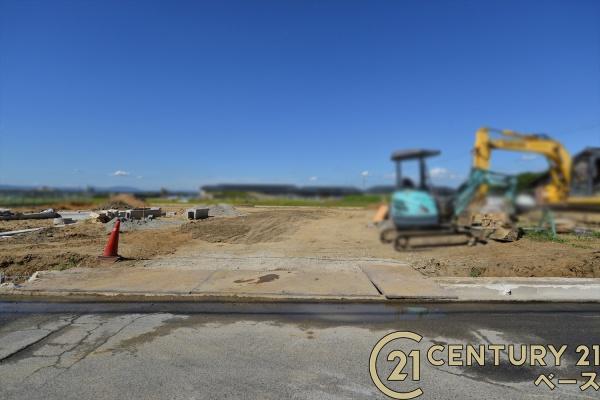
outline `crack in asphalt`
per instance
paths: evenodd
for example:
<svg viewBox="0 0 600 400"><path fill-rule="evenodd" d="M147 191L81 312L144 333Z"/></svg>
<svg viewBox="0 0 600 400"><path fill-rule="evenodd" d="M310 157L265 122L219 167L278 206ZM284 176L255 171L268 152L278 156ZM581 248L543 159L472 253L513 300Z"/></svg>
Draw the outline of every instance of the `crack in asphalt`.
<svg viewBox="0 0 600 400"><path fill-rule="evenodd" d="M40 327L44 322L37 323L35 329L29 329L17 331L17 332L24 331L47 331L47 333L40 338L8 354L0 359L0 364L25 351L36 345L55 333L58 333L66 328L70 326L76 317L73 315L68 323L58 328L53 330Z"/></svg>
<svg viewBox="0 0 600 400"><path fill-rule="evenodd" d="M86 334L81 339L77 340L73 346L54 356L32 355L33 358L38 357L42 357L46 358L55 357L57 358L53 364L40 367L24 377L22 381L24 381L41 371L48 368L52 368L62 370L55 377L59 376L70 370L70 369L93 353L109 341L109 340L117 335L137 321L149 315L141 315L132 319L113 333L108 334L102 341L91 344L91 349L85 352L68 366L64 366L58 365L63 362L63 356L68 353L76 350L79 346L83 346L94 332L111 321L104 321L99 323L93 328L89 330L86 330ZM78 325L80 326L85 324L74 324L72 320L68 326Z"/></svg>

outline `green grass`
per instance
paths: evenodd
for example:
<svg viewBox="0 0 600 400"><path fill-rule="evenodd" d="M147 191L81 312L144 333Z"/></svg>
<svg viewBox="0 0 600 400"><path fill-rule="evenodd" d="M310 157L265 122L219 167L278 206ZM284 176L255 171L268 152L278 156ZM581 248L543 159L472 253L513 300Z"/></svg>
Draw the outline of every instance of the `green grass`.
<svg viewBox="0 0 600 400"><path fill-rule="evenodd" d="M574 248L589 249L597 248L600 244L597 239L600 239L600 232L593 232L586 235L564 234L558 234L554 238L549 231L527 231L524 237L538 241L545 241L557 243L566 244Z"/></svg>
<svg viewBox="0 0 600 400"><path fill-rule="evenodd" d="M149 197L144 199L144 201L150 205L171 205L188 204L201 203L206 202L205 200L197 199L191 199L188 201L182 201L178 199L170 199L158 197Z"/></svg>
<svg viewBox="0 0 600 400"><path fill-rule="evenodd" d="M387 201L387 196L371 195L350 195L339 198L314 199L274 197L270 198L257 198L246 193L228 193L217 196L213 199L203 199L195 198L185 201L156 197L143 199L151 205L179 205L209 203L226 203L239 206L305 206L328 207L364 207ZM60 196L39 194L41 195L0 195L0 207L25 207L50 206L69 203L83 207L91 207L99 205L107 201L109 196Z"/></svg>
<svg viewBox="0 0 600 400"><path fill-rule="evenodd" d="M526 238L537 241L548 241L560 243L564 243L567 241L559 235L553 236L551 232L546 230L542 231L537 231L531 230L533 231L526 231L525 236Z"/></svg>
<svg viewBox="0 0 600 400"><path fill-rule="evenodd" d="M55 204L59 204L70 203L76 205L82 205L82 206L99 204L107 200L108 197L104 196L59 196L51 195L47 196L43 195L0 195L0 207L18 207L51 206Z"/></svg>
<svg viewBox="0 0 600 400"><path fill-rule="evenodd" d="M340 198L320 199L282 198L256 198L244 193L229 193L226 195L218 196L213 199L191 199L187 202L157 198L149 198L145 200L151 204L183 204L206 203L225 203L240 206L305 206L328 207L364 207L380 203L386 201L386 197L377 195L351 195Z"/></svg>

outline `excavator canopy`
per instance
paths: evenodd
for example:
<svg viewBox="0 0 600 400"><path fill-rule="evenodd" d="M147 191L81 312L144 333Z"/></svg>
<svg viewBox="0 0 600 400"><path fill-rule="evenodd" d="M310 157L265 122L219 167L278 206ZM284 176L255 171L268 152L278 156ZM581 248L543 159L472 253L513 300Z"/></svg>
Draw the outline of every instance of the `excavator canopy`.
<svg viewBox="0 0 600 400"><path fill-rule="evenodd" d="M410 149L406 150L399 150L392 153L391 158L392 161L400 161L416 159L425 158L439 155L441 151L437 150L417 149Z"/></svg>

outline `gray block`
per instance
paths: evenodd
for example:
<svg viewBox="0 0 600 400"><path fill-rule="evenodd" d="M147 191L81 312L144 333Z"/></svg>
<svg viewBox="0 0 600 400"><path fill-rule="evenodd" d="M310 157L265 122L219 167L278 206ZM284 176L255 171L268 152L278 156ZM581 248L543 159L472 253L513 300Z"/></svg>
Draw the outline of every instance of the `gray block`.
<svg viewBox="0 0 600 400"><path fill-rule="evenodd" d="M189 219L195 220L198 219L203 219L208 218L209 208L191 208L186 211L187 217Z"/></svg>

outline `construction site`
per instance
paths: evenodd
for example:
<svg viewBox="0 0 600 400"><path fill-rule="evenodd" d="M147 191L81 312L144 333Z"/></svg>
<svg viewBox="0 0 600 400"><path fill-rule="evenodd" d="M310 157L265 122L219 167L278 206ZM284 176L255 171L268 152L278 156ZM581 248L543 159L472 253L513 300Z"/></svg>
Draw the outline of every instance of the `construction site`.
<svg viewBox="0 0 600 400"><path fill-rule="evenodd" d="M521 134L511 131L496 131L483 128L476 132L471 174L456 190L440 192L429 183L426 160L440 153L436 150L402 150L393 152L391 158L396 165L396 187L391 194L379 195L360 207L329 204L327 198L301 205L227 204L185 204L154 199L150 204L132 195L119 195L89 210L63 203L64 210L50 208L37 212L25 209L5 209L0 217L0 271L4 288L14 290L36 279L40 271L117 269L137 272L127 277L135 287L135 280L145 281L145 271L158 268L210 271L258 271L258 278L234 279L229 283L239 289L276 279L283 273L302 271L356 272L369 265L405 266L424 278L462 277L471 279L501 277L532 278L600 278L600 149L589 148L572 158L560 143L547 136ZM489 171L492 153L497 150L535 153L547 157L549 170L519 189L516 177ZM403 176L402 163L415 161L419 167L419 177ZM404 274L400 268L396 274L401 280Z"/></svg>
<svg viewBox="0 0 600 400"><path fill-rule="evenodd" d="M0 0L0 400L226 399L295 400L398 399L554 399L567 400L598 399L600 379L600 0L451 1L229 0L216 1L162 0Z"/></svg>

